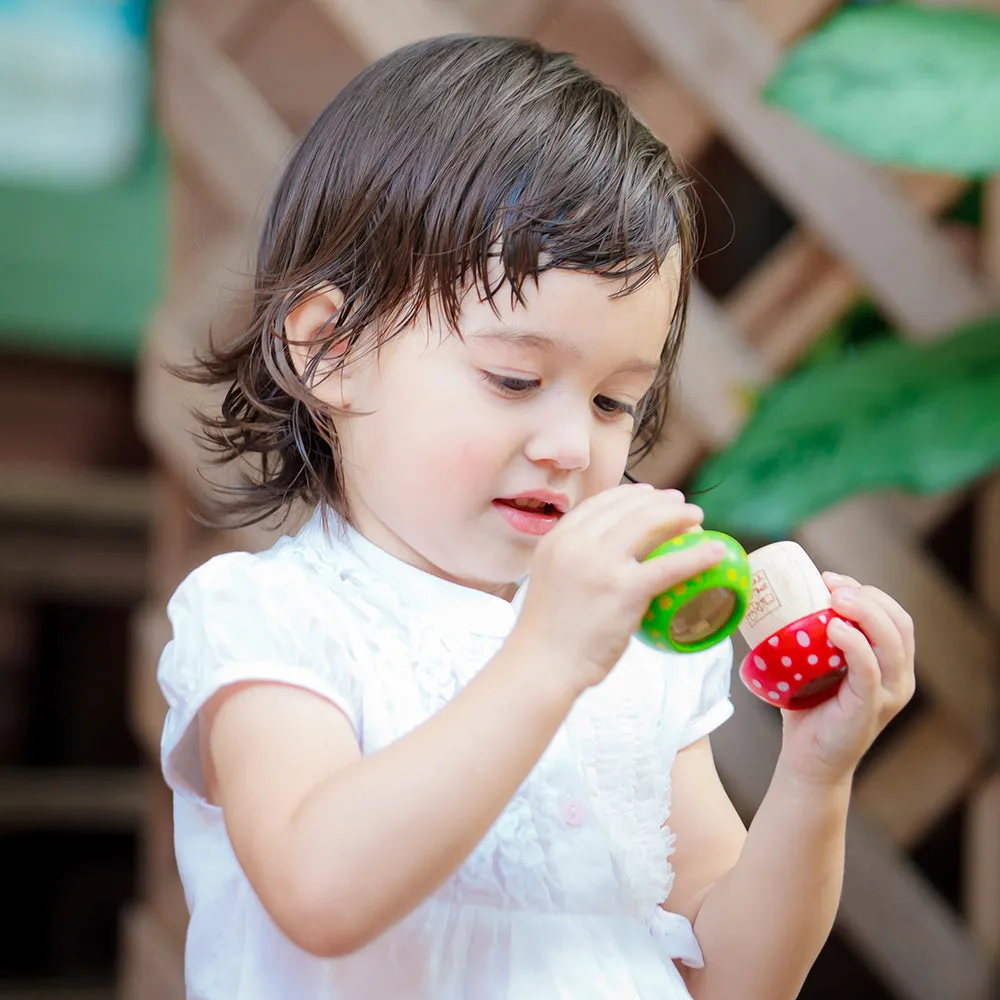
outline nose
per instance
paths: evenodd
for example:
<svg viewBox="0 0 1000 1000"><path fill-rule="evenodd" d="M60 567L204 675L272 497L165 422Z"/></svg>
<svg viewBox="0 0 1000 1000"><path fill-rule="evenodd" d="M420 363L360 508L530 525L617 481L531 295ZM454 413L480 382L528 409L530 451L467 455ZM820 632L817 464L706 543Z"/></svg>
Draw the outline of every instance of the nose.
<svg viewBox="0 0 1000 1000"><path fill-rule="evenodd" d="M525 455L534 463L548 464L564 471L582 471L588 468L591 460L591 438L592 420L589 405L585 407L572 405L564 399L563 405L547 408L540 426L536 427L530 436L525 448Z"/></svg>

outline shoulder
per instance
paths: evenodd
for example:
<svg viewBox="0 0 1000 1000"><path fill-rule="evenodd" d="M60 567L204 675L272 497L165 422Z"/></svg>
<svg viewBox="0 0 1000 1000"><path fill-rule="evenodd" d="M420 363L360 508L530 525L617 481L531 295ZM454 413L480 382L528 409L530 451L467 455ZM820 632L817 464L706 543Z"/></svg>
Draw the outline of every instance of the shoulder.
<svg viewBox="0 0 1000 1000"><path fill-rule="evenodd" d="M243 683L278 683L312 691L338 706L360 733L364 693L373 653L371 617L365 606L365 586L340 568L336 557L320 559L308 538L295 535L260 553L232 552L216 556L194 570L176 590L167 607L172 634L158 661L157 679L168 706L162 745L165 772L172 787L199 790L201 785L196 716L220 689Z"/></svg>
<svg viewBox="0 0 1000 1000"><path fill-rule="evenodd" d="M317 663L363 662L369 658L370 636L379 598L361 573L356 573L348 551L341 552L335 544L321 551L308 533L279 539L270 549L255 553L240 551L215 556L192 571L172 595L167 607L173 636L160 665L161 683L176 674L204 676L210 665L280 661L291 667L309 667Z"/></svg>
<svg viewBox="0 0 1000 1000"><path fill-rule="evenodd" d="M363 566L347 545L334 534L327 536L316 517L295 534L283 536L267 549L258 552L234 551L215 556L193 570L178 587L167 604L171 620L189 612L211 613L220 626L227 622L248 624L256 616L262 615L265 622L291 618L302 626L314 618L322 622L370 616L371 608L380 602L379 588L365 574Z"/></svg>

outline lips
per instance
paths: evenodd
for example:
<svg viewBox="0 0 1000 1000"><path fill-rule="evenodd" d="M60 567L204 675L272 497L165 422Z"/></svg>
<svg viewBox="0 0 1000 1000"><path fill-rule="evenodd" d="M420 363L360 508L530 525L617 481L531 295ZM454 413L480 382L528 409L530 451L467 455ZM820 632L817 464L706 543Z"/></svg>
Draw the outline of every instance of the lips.
<svg viewBox="0 0 1000 1000"><path fill-rule="evenodd" d="M534 535L543 535L552 529L569 506L568 498L564 495L546 491L533 491L508 498L499 498L493 501L494 507L514 529L523 534Z"/></svg>

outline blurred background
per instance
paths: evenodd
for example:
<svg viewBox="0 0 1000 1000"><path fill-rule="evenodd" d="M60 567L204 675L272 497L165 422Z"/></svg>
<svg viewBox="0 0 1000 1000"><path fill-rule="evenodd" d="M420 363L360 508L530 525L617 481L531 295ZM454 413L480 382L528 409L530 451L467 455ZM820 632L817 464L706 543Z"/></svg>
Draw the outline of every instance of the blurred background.
<svg viewBox="0 0 1000 1000"><path fill-rule="evenodd" d="M995 973L1000 952L1000 276L1000 0L929 4L776 0L0 0L0 901L0 1000L182 1000L185 908L171 852L170 801L155 763L164 707L155 683L156 660L168 636L164 603L186 572L215 552L270 544L275 528L213 533L190 516L225 470L209 469L192 435L191 405L206 399L162 369L238 325L254 234L268 191L293 140L348 79L372 59L421 36L470 31L523 35L571 53L625 96L675 153L700 198L701 259L673 411L664 438L636 474L697 492L711 526L734 532L747 546L794 536L820 564L883 586L915 615L920 692L864 762L855 787L844 897L836 930L801 995L809 1000L986 1000L1000 996ZM779 741L778 716L734 684L737 716L714 737L723 781L748 820L764 792Z"/></svg>

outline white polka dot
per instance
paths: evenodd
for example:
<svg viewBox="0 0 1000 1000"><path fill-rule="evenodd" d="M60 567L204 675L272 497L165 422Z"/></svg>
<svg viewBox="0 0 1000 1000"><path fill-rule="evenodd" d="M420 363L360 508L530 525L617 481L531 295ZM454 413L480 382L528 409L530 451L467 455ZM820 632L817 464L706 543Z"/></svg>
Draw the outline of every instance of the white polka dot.
<svg viewBox="0 0 1000 1000"><path fill-rule="evenodd" d="M794 676L794 680L798 681L802 680L802 674L797 672Z"/></svg>
<svg viewBox="0 0 1000 1000"><path fill-rule="evenodd" d="M828 662L831 667L837 667L841 664L841 659L838 655L834 655L830 657Z"/></svg>
<svg viewBox="0 0 1000 1000"><path fill-rule="evenodd" d="M807 659L810 665L814 665L818 662L818 658L815 654L811 654Z"/></svg>
<svg viewBox="0 0 1000 1000"><path fill-rule="evenodd" d="M789 684L783 681L782 682L778 682L777 687L780 691L784 692L789 690Z"/></svg>
<svg viewBox="0 0 1000 1000"><path fill-rule="evenodd" d="M810 637L805 631L799 630L796 635L796 639L799 645L803 647L808 647L810 644Z"/></svg>
<svg viewBox="0 0 1000 1000"><path fill-rule="evenodd" d="M755 654L754 658L754 663L757 668L762 671L766 671L767 667L766 662L759 656Z"/></svg>
<svg viewBox="0 0 1000 1000"><path fill-rule="evenodd" d="M752 682L754 686L758 688L762 688L762 685L760 681L756 679L753 679Z"/></svg>
<svg viewBox="0 0 1000 1000"><path fill-rule="evenodd" d="M780 696L777 691L771 691L768 693L769 697L775 700L779 700Z"/></svg>
<svg viewBox="0 0 1000 1000"><path fill-rule="evenodd" d="M779 642L779 636L772 636L768 641L772 647L776 647Z"/></svg>
<svg viewBox="0 0 1000 1000"><path fill-rule="evenodd" d="M824 624L827 623L828 619L826 615L824 614L819 616L819 621Z"/></svg>
<svg viewBox="0 0 1000 1000"><path fill-rule="evenodd" d="M788 667L792 665L792 659L787 656L783 656L781 660L783 666Z"/></svg>

